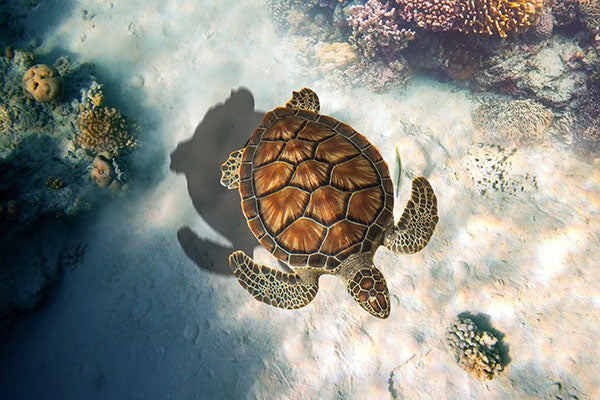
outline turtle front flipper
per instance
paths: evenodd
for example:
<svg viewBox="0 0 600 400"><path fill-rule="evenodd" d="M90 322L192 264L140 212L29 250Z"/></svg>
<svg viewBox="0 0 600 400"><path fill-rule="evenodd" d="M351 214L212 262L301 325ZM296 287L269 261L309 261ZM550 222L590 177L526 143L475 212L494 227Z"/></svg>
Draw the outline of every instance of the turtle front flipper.
<svg viewBox="0 0 600 400"><path fill-rule="evenodd" d="M248 256L242 251L236 251L230 255L229 262L234 274L238 279L239 283L256 299L267 304L280 308L289 309L295 309L303 307L310 303L316 295L318 290L318 274L307 274L301 277L297 274L286 273L266 266L257 264Z"/></svg>
<svg viewBox="0 0 600 400"><path fill-rule="evenodd" d="M240 149L232 152L224 163L220 166L221 172L221 177L220 181L222 185L229 189L237 189L239 186L239 172L243 157L244 149Z"/></svg>
<svg viewBox="0 0 600 400"><path fill-rule="evenodd" d="M422 177L418 177L412 181L412 191L411 196L398 223L386 233L384 244L387 248L397 253L408 254L416 253L424 248L429 241L433 233L438 220L437 209L437 200L434 192L428 181Z"/></svg>
<svg viewBox="0 0 600 400"><path fill-rule="evenodd" d="M287 102L285 106L292 109L299 110L306 110L315 112L319 114L320 108L320 104L319 99L316 93L312 90L308 88L304 88L297 92L295 91L292 92L292 98Z"/></svg>

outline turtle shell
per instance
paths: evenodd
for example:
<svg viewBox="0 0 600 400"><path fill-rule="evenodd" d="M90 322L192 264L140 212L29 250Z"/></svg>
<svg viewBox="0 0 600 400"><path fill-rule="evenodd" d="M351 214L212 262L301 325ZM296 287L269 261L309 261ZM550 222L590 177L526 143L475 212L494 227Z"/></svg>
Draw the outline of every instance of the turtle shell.
<svg viewBox="0 0 600 400"><path fill-rule="evenodd" d="M381 242L381 236L387 226L393 222L393 188L387 165L378 150L360 133L333 118L309 111L280 107L267 113L249 139L242 158L239 189L242 201L242 208L250 229L263 247L291 266L309 266L317 268L334 269L347 257L356 253L374 251Z"/></svg>

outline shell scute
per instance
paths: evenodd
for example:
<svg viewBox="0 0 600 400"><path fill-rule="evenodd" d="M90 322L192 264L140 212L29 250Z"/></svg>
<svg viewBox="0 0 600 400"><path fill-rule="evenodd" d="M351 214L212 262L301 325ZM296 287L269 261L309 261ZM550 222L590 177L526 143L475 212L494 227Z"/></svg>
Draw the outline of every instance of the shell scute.
<svg viewBox="0 0 600 400"><path fill-rule="evenodd" d="M363 251L372 251L379 243L383 230L392 222L393 190L387 167L377 149L351 127L332 118L309 111L278 108L265 115L261 124L252 135L241 162L239 191L244 202L242 208L251 230L261 244L276 257L294 267L309 265L316 268L334 269L348 256Z"/></svg>
<svg viewBox="0 0 600 400"><path fill-rule="evenodd" d="M320 115L312 111L300 109L296 111L295 115L298 117L311 121L316 121L318 118L319 116Z"/></svg>
<svg viewBox="0 0 600 400"><path fill-rule="evenodd" d="M280 141L273 142L266 142L261 145L260 151L254 151L254 168L259 167L271 162L275 160L280 156L281 152L284 147L284 143Z"/></svg>
<svg viewBox="0 0 600 400"><path fill-rule="evenodd" d="M272 112L277 118L281 119L281 118L294 116L296 112L296 110L290 108L284 107L276 107Z"/></svg>
<svg viewBox="0 0 600 400"><path fill-rule="evenodd" d="M298 119L288 118L277 120L271 124L267 130L262 134L262 140L279 140L286 141L291 139L295 136L295 132L301 128L303 121Z"/></svg>
<svg viewBox="0 0 600 400"><path fill-rule="evenodd" d="M367 187L372 186L380 181L377 173L372 164L365 157L356 157L354 158L334 166L331 173L331 184L343 189L351 191Z"/></svg>
<svg viewBox="0 0 600 400"><path fill-rule="evenodd" d="M364 224L369 224L372 220L372 216L377 214L383 206L383 194L380 187L374 187L372 188L366 189L354 192L351 196L348 207L348 211L347 218Z"/></svg>
<svg viewBox="0 0 600 400"><path fill-rule="evenodd" d="M323 186L313 191L305 214L327 225L329 225L343 218L346 210L347 201L349 194L334 187L330 186Z"/></svg>
<svg viewBox="0 0 600 400"><path fill-rule="evenodd" d="M338 124L335 129L335 131L339 133L348 138L352 136L357 133L352 127L344 123L340 122L338 122Z"/></svg>
<svg viewBox="0 0 600 400"><path fill-rule="evenodd" d="M277 237L279 243L290 252L295 252L309 254L317 252L326 232L326 228L313 220L308 218L299 218L291 224L280 234Z"/></svg>
<svg viewBox="0 0 600 400"><path fill-rule="evenodd" d="M333 129L334 128L339 124L339 121L331 117L324 115L320 115L317 120L320 123L328 127Z"/></svg>
<svg viewBox="0 0 600 400"><path fill-rule="evenodd" d="M288 163L280 161L277 161L257 168L253 171L255 192L259 195L269 193L282 188L287 185L294 171L294 166ZM241 174L245 172L242 165Z"/></svg>
<svg viewBox="0 0 600 400"><path fill-rule="evenodd" d="M281 153L280 159L292 163L297 164L303 161L313 158L313 155L316 144L315 142L295 139L292 139L286 142L285 147Z"/></svg>
<svg viewBox="0 0 600 400"><path fill-rule="evenodd" d="M260 213L269 231L276 235L290 223L303 215L305 207L309 200L309 194L302 190L288 185L287 187L261 198L258 200Z"/></svg>
<svg viewBox="0 0 600 400"><path fill-rule="evenodd" d="M334 164L341 162L350 158L355 157L361 153L348 139L340 135L336 135L320 143L315 150L315 158L318 160Z"/></svg>
<svg viewBox="0 0 600 400"><path fill-rule="evenodd" d="M330 129L326 128L319 124L314 122L308 122L297 134L298 139L315 141L316 142L323 140L336 135L336 132Z"/></svg>
<svg viewBox="0 0 600 400"><path fill-rule="evenodd" d="M330 226L328 234L323 243L321 250L323 253L333 255L341 252L347 249L355 243L359 243L364 239L366 232L366 227L346 220L342 220Z"/></svg>
<svg viewBox="0 0 600 400"><path fill-rule="evenodd" d="M291 185L295 185L311 191L323 185L324 182L328 182L329 178L329 165L315 160L308 160L299 164L296 169L295 173L290 182Z"/></svg>

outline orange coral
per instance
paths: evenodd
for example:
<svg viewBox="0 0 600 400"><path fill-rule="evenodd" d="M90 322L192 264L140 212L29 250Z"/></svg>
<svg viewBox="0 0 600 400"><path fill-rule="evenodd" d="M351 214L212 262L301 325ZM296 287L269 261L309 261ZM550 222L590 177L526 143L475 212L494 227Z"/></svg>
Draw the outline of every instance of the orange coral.
<svg viewBox="0 0 600 400"><path fill-rule="evenodd" d="M113 108L103 107L100 107L82 112L79 116L79 127L81 131L77 138L78 142L82 147L95 153L99 153L105 151L114 156L123 150L130 149L136 146L136 142L135 138L131 132L132 129L131 124L119 111Z"/></svg>
<svg viewBox="0 0 600 400"><path fill-rule="evenodd" d="M490 35L497 34L501 37L506 37L507 32L518 32L528 28L536 14L541 8L541 0L465 0L460 2L460 9L458 17L457 27L460 32L471 33L486 34Z"/></svg>
<svg viewBox="0 0 600 400"><path fill-rule="evenodd" d="M28 69L23 78L23 84L27 92L31 94L36 101L41 102L48 102L58 99L62 91L63 85L63 80L56 69L48 65L42 64L38 64Z"/></svg>

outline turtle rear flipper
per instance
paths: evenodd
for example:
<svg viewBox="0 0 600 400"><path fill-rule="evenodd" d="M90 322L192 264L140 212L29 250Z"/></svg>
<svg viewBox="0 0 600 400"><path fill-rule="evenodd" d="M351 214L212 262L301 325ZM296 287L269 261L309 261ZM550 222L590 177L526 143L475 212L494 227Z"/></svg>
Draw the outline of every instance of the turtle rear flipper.
<svg viewBox="0 0 600 400"><path fill-rule="evenodd" d="M438 220L437 209L437 200L434 192L428 181L422 177L413 179L411 196L398 223L391 229L387 232L384 242L385 246L396 253L407 254L413 254L423 249L429 241L433 233Z"/></svg>
<svg viewBox="0 0 600 400"><path fill-rule="evenodd" d="M305 110L312 111L319 114L320 108L320 104L318 96L315 92L308 88L304 88L297 92L295 91L292 92L292 98L287 102L285 106L292 109L299 110Z"/></svg>
<svg viewBox="0 0 600 400"><path fill-rule="evenodd" d="M301 277L299 274L287 273L262 265L256 263L242 251L236 251L230 255L229 262L234 274L238 279L239 283L256 299L267 304L284 309L295 309L303 307L310 303L316 295L318 290L318 274L307 274Z"/></svg>
<svg viewBox="0 0 600 400"><path fill-rule="evenodd" d="M229 189L237 189L239 186L239 172L243 157L244 149L242 149L231 152L227 160L221 165L221 176L220 183L224 186Z"/></svg>

